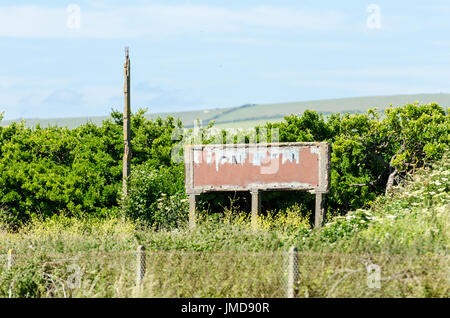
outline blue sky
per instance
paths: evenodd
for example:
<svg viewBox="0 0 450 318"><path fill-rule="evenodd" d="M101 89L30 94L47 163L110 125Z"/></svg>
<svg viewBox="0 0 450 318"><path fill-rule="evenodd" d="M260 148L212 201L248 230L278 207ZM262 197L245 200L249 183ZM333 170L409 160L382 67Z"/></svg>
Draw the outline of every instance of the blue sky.
<svg viewBox="0 0 450 318"><path fill-rule="evenodd" d="M450 1L439 0L429 1L336 1L240 0L120 1L116 0L98 1L19 1L1 0L0 8L0 112L5 111L5 119L40 117L90 116L108 114L112 108L123 109L123 78L124 46L130 46L132 85L132 108L147 107L150 112L177 111L233 106L249 103L266 103L377 95L450 92Z"/></svg>

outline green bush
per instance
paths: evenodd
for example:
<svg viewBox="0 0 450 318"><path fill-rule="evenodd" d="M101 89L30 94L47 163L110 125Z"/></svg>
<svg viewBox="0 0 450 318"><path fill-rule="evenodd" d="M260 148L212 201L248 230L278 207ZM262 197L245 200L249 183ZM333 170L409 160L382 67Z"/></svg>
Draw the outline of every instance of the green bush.
<svg viewBox="0 0 450 318"><path fill-rule="evenodd" d="M66 128L54 127L43 128L39 126L35 128L26 128L24 123L15 123L0 129L0 219L16 227L29 220L35 215L46 217L59 213L76 216L85 215L106 216L111 214L111 209L117 207L121 197L122 183L123 129L121 125L121 113L113 112L110 120L104 121L102 126L87 124L71 130ZM133 144L132 165L136 166L146 162L153 166L170 167L170 150L176 141L172 141L171 134L176 125L181 126L180 122L176 123L173 118L148 120L143 115L145 110L141 110L131 116Z"/></svg>
<svg viewBox="0 0 450 318"><path fill-rule="evenodd" d="M187 200L184 194L184 165L179 165L172 167L163 167L157 168L150 164L144 164L134 168L129 180L128 187L128 195L124 203L126 216L140 220L158 227L170 228L180 224L186 219L187 211Z"/></svg>
<svg viewBox="0 0 450 318"><path fill-rule="evenodd" d="M113 110L111 117L100 126L88 124L72 129L53 127L26 128L23 122L0 128L0 221L15 229L36 216L47 217L61 213L71 216L89 215L102 217L109 216L120 208L122 187L122 165L123 145L122 114ZM438 160L448 148L450 135L449 112L436 104L422 105L414 104L396 108L388 108L382 114L370 109L367 113L351 114L334 114L327 117L314 111L306 111L301 115L286 116L283 122L266 124L266 128L279 128L281 142L298 141L329 141L332 147L330 192L327 197L328 212L344 214L348 211L369 207L376 197L402 181L408 173L421 167L431 160ZM185 219L183 166L170 160L174 146L187 142L189 138L184 138L181 143L171 137L183 125L170 117L166 119L147 120L144 115L145 109L131 115L132 143L132 175L130 179L130 195L126 203L126 213L129 217L138 218L159 227L171 227ZM313 197L306 193L299 194L294 192L278 193L273 192L264 194L263 203L267 210L284 209L301 200L303 204L301 213L306 214L312 209ZM214 212L222 208L226 198L223 194L213 193L203 197L210 200ZM248 208L249 200L243 200L242 209Z"/></svg>
<svg viewBox="0 0 450 318"><path fill-rule="evenodd" d="M332 147L331 160L331 179L330 192L327 198L329 212L345 212L369 206L377 196L383 193L393 185L400 183L409 171L413 171L423 166L429 161L440 159L449 146L450 136L450 125L448 112L436 104L422 105L413 104L400 107L386 109L383 113L378 113L374 109L362 114L334 114L327 118L313 111L306 111L302 116L294 115L285 117L285 121L273 124L267 124L266 128L279 128L281 142L308 141L325 141L330 142Z"/></svg>

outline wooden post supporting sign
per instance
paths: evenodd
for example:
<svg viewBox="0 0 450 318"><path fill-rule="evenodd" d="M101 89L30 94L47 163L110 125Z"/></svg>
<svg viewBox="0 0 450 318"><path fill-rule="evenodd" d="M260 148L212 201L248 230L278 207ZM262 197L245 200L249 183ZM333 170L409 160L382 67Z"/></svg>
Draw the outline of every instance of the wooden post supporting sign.
<svg viewBox="0 0 450 318"><path fill-rule="evenodd" d="M261 191L257 190L259 189L250 190L252 199L251 204L251 219L252 227L254 227L255 228L257 224L257 219L259 211L260 213L261 207Z"/></svg>

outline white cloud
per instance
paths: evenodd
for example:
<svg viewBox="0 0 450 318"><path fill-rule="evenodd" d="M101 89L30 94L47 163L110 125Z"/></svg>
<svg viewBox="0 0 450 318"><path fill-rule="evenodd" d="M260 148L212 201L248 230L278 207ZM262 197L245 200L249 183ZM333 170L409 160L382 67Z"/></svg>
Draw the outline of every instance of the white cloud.
<svg viewBox="0 0 450 318"><path fill-rule="evenodd" d="M346 69L325 71L324 73L334 76L364 77L384 77L388 78L397 77L411 77L422 78L427 77L431 78L442 77L447 77L447 75L450 71L450 68L446 67L438 67L440 68L432 67L381 67L377 68L370 68L350 69Z"/></svg>
<svg viewBox="0 0 450 318"><path fill-rule="evenodd" d="M434 93L438 93L441 91L449 91L442 88L445 87L421 85L398 84L385 82L369 81L351 81L332 80L328 81L299 81L291 84L296 87L332 88L344 90L357 94L372 95L370 96L379 95L404 94Z"/></svg>
<svg viewBox="0 0 450 318"><path fill-rule="evenodd" d="M313 30L326 30L344 27L345 16L341 13L335 11L301 10L287 7L261 6L245 9L229 9L216 6L184 5L139 5L117 6L99 6L81 7L81 27L77 29L71 29L67 27L68 14L65 7L53 8L23 5L25 6L0 6L0 36L13 37L46 37L50 38L73 37L104 38L129 38L147 36L156 36L179 35L195 33L236 33L248 28L297 31Z"/></svg>
<svg viewBox="0 0 450 318"><path fill-rule="evenodd" d="M450 41L445 41L439 40L441 41L432 41L432 43L431 44L435 46L447 47L450 46Z"/></svg>
<svg viewBox="0 0 450 318"><path fill-rule="evenodd" d="M330 89L339 89L348 91L357 94L380 95L392 94L429 93L448 92L450 87L450 80L447 75L450 71L449 67L416 66L414 67L375 67L352 69L319 70L312 72L305 72L302 74L286 71L279 74L274 74L275 77L293 78L292 85L296 87L308 87ZM300 78L307 78L308 80L302 81L294 80Z"/></svg>
<svg viewBox="0 0 450 318"><path fill-rule="evenodd" d="M294 79L303 78L315 78L319 79L326 78L332 79L332 81L337 80L341 81L347 79L382 79L387 80L395 78L403 78L421 80L426 80L432 82L448 82L448 75L450 72L450 67L415 66L413 67L372 67L348 69L342 69L320 70L297 72L299 71L286 70L268 73L262 73L261 77L272 80Z"/></svg>
<svg viewBox="0 0 450 318"><path fill-rule="evenodd" d="M239 44L257 46L262 46L281 45L286 43L286 42L274 40L269 40L260 38L246 37L234 37L232 38L226 39L222 39L221 41L226 43ZM210 39L213 40L215 39Z"/></svg>
<svg viewBox="0 0 450 318"><path fill-rule="evenodd" d="M24 78L16 76L0 76L0 89L8 89L17 85L22 84L25 82Z"/></svg>
<svg viewBox="0 0 450 318"><path fill-rule="evenodd" d="M8 76L0 75L0 89L23 89L29 87L33 87L42 89L43 88L47 88L55 85L62 84L68 84L70 81L70 79L61 77L52 79L44 79L34 76L35 77L12 76Z"/></svg>
<svg viewBox="0 0 450 318"><path fill-rule="evenodd" d="M72 89L58 89L54 91L50 94L50 95L43 100L43 103L53 105L61 105L59 106L68 105L79 105L82 103L83 95L76 91Z"/></svg>

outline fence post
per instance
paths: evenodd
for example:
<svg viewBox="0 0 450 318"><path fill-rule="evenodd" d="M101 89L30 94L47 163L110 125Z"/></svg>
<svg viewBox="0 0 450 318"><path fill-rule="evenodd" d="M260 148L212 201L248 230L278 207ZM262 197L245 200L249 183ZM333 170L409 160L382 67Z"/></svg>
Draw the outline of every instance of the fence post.
<svg viewBox="0 0 450 318"><path fill-rule="evenodd" d="M11 249L8 251L7 258L7 268L9 271L12 267L14 262L14 251L15 250Z"/></svg>
<svg viewBox="0 0 450 318"><path fill-rule="evenodd" d="M297 248L293 246L293 247L290 248L288 255L288 271L286 297L289 298L294 298L295 296L296 286L298 279L298 252Z"/></svg>
<svg viewBox="0 0 450 318"><path fill-rule="evenodd" d="M11 249L8 251L7 258L7 269L10 270L11 270L14 264L14 255L15 253L13 249ZM8 295L9 298L12 298L12 290L14 282L14 280L13 280L9 288Z"/></svg>
<svg viewBox="0 0 450 318"><path fill-rule="evenodd" d="M137 250L136 275L136 287L140 289L146 270L146 256L145 247L141 245L139 245Z"/></svg>

